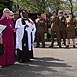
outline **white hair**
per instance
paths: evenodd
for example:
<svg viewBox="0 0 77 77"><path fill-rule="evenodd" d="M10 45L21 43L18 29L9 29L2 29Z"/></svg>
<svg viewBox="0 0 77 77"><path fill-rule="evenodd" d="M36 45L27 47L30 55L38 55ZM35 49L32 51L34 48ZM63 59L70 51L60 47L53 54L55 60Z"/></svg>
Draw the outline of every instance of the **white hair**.
<svg viewBox="0 0 77 77"><path fill-rule="evenodd" d="M3 13L7 11L9 11L9 12L11 11L7 8L4 8Z"/></svg>
<svg viewBox="0 0 77 77"><path fill-rule="evenodd" d="M13 15L14 14L13 11L10 11L10 15Z"/></svg>

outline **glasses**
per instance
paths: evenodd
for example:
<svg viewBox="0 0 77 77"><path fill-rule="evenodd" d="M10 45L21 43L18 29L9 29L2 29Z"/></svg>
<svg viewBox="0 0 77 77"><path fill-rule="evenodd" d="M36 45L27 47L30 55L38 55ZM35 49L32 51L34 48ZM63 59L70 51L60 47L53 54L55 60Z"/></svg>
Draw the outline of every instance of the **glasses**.
<svg viewBox="0 0 77 77"><path fill-rule="evenodd" d="M9 15L12 16L14 15Z"/></svg>
<svg viewBox="0 0 77 77"><path fill-rule="evenodd" d="M7 11L7 12L4 13L11 13Z"/></svg>

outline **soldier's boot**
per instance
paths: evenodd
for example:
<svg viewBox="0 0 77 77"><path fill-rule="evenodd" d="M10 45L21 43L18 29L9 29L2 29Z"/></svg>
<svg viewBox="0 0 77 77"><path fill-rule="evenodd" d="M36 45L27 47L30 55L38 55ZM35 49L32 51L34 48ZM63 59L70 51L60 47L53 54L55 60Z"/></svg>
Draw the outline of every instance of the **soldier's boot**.
<svg viewBox="0 0 77 77"><path fill-rule="evenodd" d="M42 48L45 48L45 46L42 46Z"/></svg>
<svg viewBox="0 0 77 77"><path fill-rule="evenodd" d="M42 48L45 48L45 43L46 42L42 43Z"/></svg>
<svg viewBox="0 0 77 77"><path fill-rule="evenodd" d="M49 45L49 48L53 48L54 47L53 42L50 47Z"/></svg>
<svg viewBox="0 0 77 77"><path fill-rule="evenodd" d="M61 45L62 44L58 42L59 48L62 48Z"/></svg>
<svg viewBox="0 0 77 77"><path fill-rule="evenodd" d="M73 48L75 48L75 45L73 45Z"/></svg>
<svg viewBox="0 0 77 77"><path fill-rule="evenodd" d="M67 41L63 40L63 43L66 47L66 42Z"/></svg>
<svg viewBox="0 0 77 77"><path fill-rule="evenodd" d="M36 48L39 48L39 42L37 42L37 44Z"/></svg>
<svg viewBox="0 0 77 77"><path fill-rule="evenodd" d="M42 48L45 48L45 40L43 38L42 44Z"/></svg>
<svg viewBox="0 0 77 77"><path fill-rule="evenodd" d="M60 48L62 48L60 44L59 47Z"/></svg>
<svg viewBox="0 0 77 77"><path fill-rule="evenodd" d="M69 48L69 45L66 45L66 48Z"/></svg>
<svg viewBox="0 0 77 77"><path fill-rule="evenodd" d="M39 46L36 46L36 48L39 48Z"/></svg>

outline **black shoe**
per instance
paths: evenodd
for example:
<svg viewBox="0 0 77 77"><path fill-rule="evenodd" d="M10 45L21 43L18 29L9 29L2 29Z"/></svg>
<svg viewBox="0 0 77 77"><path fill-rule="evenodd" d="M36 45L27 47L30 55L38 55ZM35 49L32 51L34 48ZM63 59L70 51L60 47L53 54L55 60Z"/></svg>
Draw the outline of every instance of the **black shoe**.
<svg viewBox="0 0 77 77"><path fill-rule="evenodd" d="M30 58L29 60L25 60L25 62L31 62Z"/></svg>
<svg viewBox="0 0 77 77"><path fill-rule="evenodd" d="M27 62L31 62L31 60L27 60Z"/></svg>
<svg viewBox="0 0 77 77"><path fill-rule="evenodd" d="M21 63L25 63L26 61L27 60L22 60Z"/></svg>
<svg viewBox="0 0 77 77"><path fill-rule="evenodd" d="M69 45L67 45L66 48L69 48Z"/></svg>
<svg viewBox="0 0 77 77"><path fill-rule="evenodd" d="M20 62L23 60L18 58L16 58L18 59L15 61Z"/></svg>
<svg viewBox="0 0 77 77"><path fill-rule="evenodd" d="M42 48L45 48L45 46L42 46Z"/></svg>
<svg viewBox="0 0 77 77"><path fill-rule="evenodd" d="M62 43L65 45L66 47L66 43Z"/></svg>
<svg viewBox="0 0 77 77"><path fill-rule="evenodd" d="M73 45L73 48L75 48L75 45Z"/></svg>
<svg viewBox="0 0 77 77"><path fill-rule="evenodd" d="M39 46L36 46L36 48L39 48Z"/></svg>
<svg viewBox="0 0 77 77"><path fill-rule="evenodd" d="M62 48L60 45L59 48Z"/></svg>
<svg viewBox="0 0 77 77"><path fill-rule="evenodd" d="M49 48L53 48L53 45L52 45L50 46L49 47Z"/></svg>
<svg viewBox="0 0 77 77"><path fill-rule="evenodd" d="M23 63L22 59L18 60L17 61L17 62L22 63Z"/></svg>
<svg viewBox="0 0 77 77"><path fill-rule="evenodd" d="M10 66L8 65L2 65L2 68Z"/></svg>
<svg viewBox="0 0 77 77"><path fill-rule="evenodd" d="M64 44L65 46L67 45L65 44Z"/></svg>
<svg viewBox="0 0 77 77"><path fill-rule="evenodd" d="M61 43L64 44L66 47L66 43L65 42Z"/></svg>

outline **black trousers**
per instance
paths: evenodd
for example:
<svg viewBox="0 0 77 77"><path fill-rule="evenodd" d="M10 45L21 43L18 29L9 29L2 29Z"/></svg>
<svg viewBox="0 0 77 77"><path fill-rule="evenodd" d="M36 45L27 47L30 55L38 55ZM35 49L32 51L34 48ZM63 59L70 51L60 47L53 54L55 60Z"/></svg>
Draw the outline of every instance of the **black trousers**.
<svg viewBox="0 0 77 77"><path fill-rule="evenodd" d="M17 60L23 59L22 58L22 51L19 49L17 49Z"/></svg>
<svg viewBox="0 0 77 77"><path fill-rule="evenodd" d="M1 57L4 53L4 49L3 44L0 44L0 55Z"/></svg>

